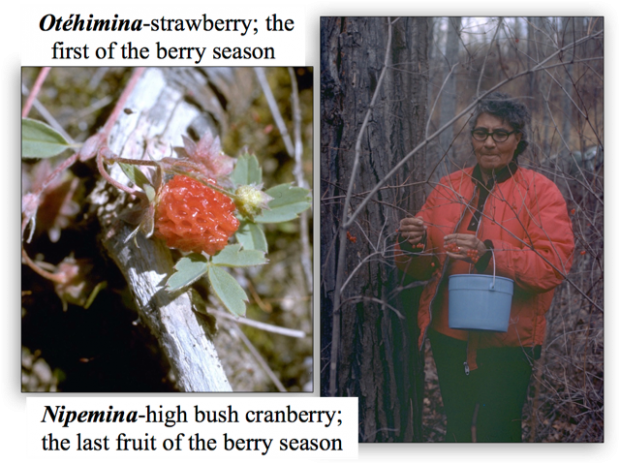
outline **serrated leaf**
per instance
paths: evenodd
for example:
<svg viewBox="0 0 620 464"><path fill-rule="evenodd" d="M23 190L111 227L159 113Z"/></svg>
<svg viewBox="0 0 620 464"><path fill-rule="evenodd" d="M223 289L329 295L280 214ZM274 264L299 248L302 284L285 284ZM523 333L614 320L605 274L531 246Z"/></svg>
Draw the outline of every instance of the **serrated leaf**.
<svg viewBox="0 0 620 464"><path fill-rule="evenodd" d="M71 146L64 138L63 136L45 123L27 118L22 118L21 129L22 127L22 158L48 158L58 155Z"/></svg>
<svg viewBox="0 0 620 464"><path fill-rule="evenodd" d="M154 197L154 190L145 174L141 171L137 165L129 164L118 161L120 167L128 178L137 186L142 189L149 195L147 189L151 188L150 189Z"/></svg>
<svg viewBox="0 0 620 464"><path fill-rule="evenodd" d="M309 190L299 187L293 187L289 184L282 184L265 191L274 199L269 202L269 209L265 209L260 215L255 218L255 222L260 223L275 223L288 221L296 218L298 214L310 207L311 201L309 194Z"/></svg>
<svg viewBox="0 0 620 464"><path fill-rule="evenodd" d="M208 267L208 277L211 285L215 293L229 311L236 316L244 316L246 309L245 302L249 300L244 290L233 277L220 267L212 265Z"/></svg>
<svg viewBox="0 0 620 464"><path fill-rule="evenodd" d="M267 264L267 260L264 252L257 250L253 250L241 249L241 245L237 244L229 245L213 256L211 263L218 266L237 267L244 267Z"/></svg>
<svg viewBox="0 0 620 464"><path fill-rule="evenodd" d="M245 250L258 250L267 253L268 251L268 244L262 227L254 223L246 221L242 221L235 235L238 242L242 245Z"/></svg>
<svg viewBox="0 0 620 464"><path fill-rule="evenodd" d="M191 284L197 280L207 272L208 265L207 260L204 256L196 253L193 253L179 260L174 267L178 271L171 275L167 282L167 287L169 291L175 291Z"/></svg>
<svg viewBox="0 0 620 464"><path fill-rule="evenodd" d="M262 171L259 165L258 160L255 155L250 155L246 152L238 159L233 172L230 177L233 182L236 186L253 184L257 185L262 182Z"/></svg>

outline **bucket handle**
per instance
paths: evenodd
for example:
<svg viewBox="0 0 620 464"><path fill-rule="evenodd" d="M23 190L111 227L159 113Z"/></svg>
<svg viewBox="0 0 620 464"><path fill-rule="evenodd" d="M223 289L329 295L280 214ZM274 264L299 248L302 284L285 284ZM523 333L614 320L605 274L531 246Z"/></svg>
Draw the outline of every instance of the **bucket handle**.
<svg viewBox="0 0 620 464"><path fill-rule="evenodd" d="M496 268L496 263L494 254L494 250L492 247L490 250L492 254L493 264L493 280L489 287L490 292L495 290L495 286Z"/></svg>

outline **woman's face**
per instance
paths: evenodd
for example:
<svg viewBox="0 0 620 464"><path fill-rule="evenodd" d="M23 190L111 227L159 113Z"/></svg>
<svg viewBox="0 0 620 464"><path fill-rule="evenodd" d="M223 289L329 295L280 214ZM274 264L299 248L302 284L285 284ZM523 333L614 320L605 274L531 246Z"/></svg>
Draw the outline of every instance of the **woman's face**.
<svg viewBox="0 0 620 464"><path fill-rule="evenodd" d="M512 133L504 142L496 142L490 134L484 141L479 141L472 137L472 142L476 158L479 165L484 174L490 175L493 170L497 171L509 164L513 158L514 153L522 136L522 133ZM512 132L513 128L508 123L504 122L499 118L488 113L482 113L477 120L474 130L485 130L489 133L496 131Z"/></svg>

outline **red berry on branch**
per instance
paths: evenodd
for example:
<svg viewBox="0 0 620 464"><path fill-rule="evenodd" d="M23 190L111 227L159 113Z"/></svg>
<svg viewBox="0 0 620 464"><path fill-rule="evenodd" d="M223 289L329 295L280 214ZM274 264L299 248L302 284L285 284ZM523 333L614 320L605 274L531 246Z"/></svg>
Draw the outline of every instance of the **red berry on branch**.
<svg viewBox="0 0 620 464"><path fill-rule="evenodd" d="M580 253L581 255L585 255L586 254L586 250L582 250Z"/></svg>
<svg viewBox="0 0 620 464"><path fill-rule="evenodd" d="M155 235L164 240L169 247L188 252L205 252L209 255L213 255L224 248L227 244L230 237L235 233L239 226L239 220L234 216L235 208L233 201L227 196L187 176L177 175L164 186L159 198L155 215Z"/></svg>

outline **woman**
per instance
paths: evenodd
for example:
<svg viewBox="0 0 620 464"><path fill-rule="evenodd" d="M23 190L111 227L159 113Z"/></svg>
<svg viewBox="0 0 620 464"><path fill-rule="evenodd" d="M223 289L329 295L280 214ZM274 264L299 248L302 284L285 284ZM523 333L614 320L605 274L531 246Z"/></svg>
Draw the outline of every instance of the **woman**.
<svg viewBox="0 0 620 464"><path fill-rule="evenodd" d="M420 347L428 335L437 368L440 388L448 421L447 441L466 442L521 442L521 410L526 399L533 359L539 358L546 327L545 312L549 309L555 288L570 270L574 246L572 229L565 201L555 184L540 174L518 166L517 159L527 146L527 135L530 117L526 107L506 94L495 92L480 101L472 119L471 141L477 162L476 167L463 169L441 179L416 217L403 219L400 224L399 248L396 259L398 266L417 280L429 280L421 296L418 321L421 330ZM448 276L454 274L492 274L494 264L496 275L512 279L515 284L508 329L506 333L450 329L448 321Z"/></svg>

